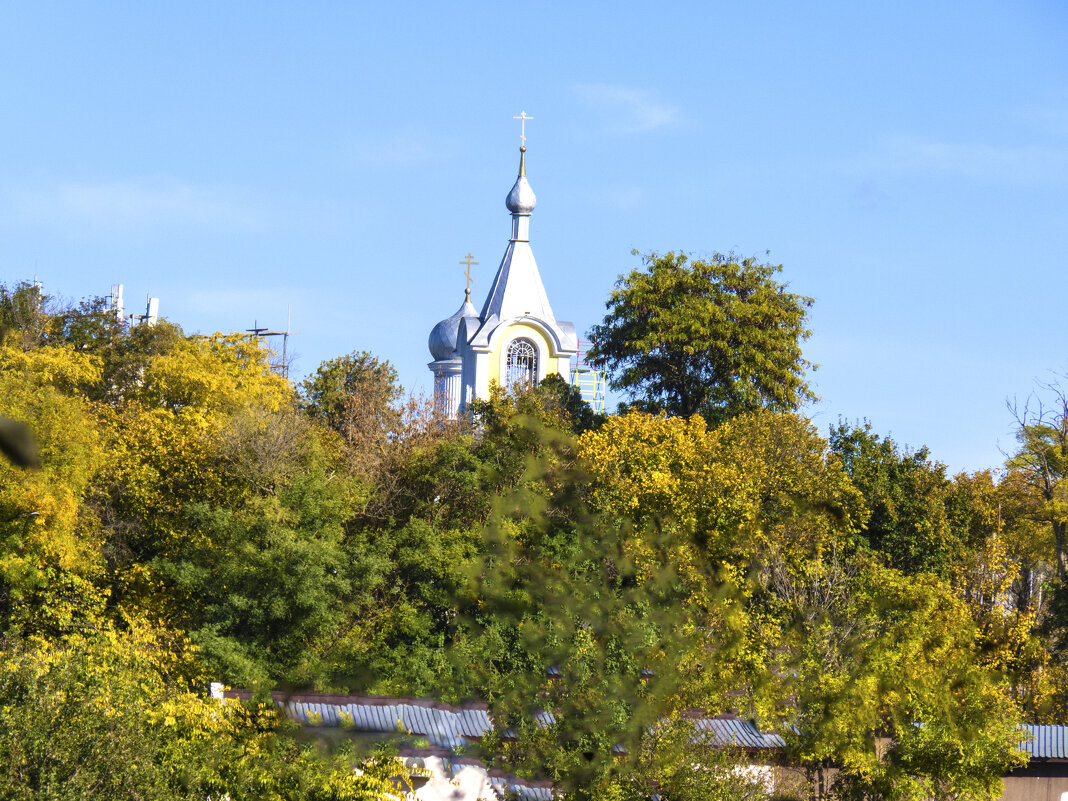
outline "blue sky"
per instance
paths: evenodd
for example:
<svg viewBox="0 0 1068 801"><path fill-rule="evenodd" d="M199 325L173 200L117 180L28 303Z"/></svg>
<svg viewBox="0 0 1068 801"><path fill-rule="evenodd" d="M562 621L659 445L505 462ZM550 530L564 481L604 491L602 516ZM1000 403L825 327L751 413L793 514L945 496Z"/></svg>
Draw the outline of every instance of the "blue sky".
<svg viewBox="0 0 1068 801"><path fill-rule="evenodd" d="M1053 1L1007 3L478 3L368 5L351 3L13 3L0 6L0 281L40 277L49 293L75 300L125 284L128 308L148 293L161 298L161 313L193 333L284 325L290 307L298 373L310 372L323 359L364 348L395 363L407 389L429 391L427 333L463 300L462 258L469 250L477 261L473 295L479 304L506 246L510 221L503 202L516 173L519 111L528 112L528 175L540 201L532 219L532 243L555 313L584 331L603 317L605 297L619 274L639 266L631 251L735 251L780 262L792 290L816 298L805 356L821 365L811 378L822 401L806 410L823 431L840 417L870 419L875 429L914 447L926 444L952 471L997 466L1012 440L1005 400L1068 368L1065 319L1068 249L1068 6Z"/></svg>

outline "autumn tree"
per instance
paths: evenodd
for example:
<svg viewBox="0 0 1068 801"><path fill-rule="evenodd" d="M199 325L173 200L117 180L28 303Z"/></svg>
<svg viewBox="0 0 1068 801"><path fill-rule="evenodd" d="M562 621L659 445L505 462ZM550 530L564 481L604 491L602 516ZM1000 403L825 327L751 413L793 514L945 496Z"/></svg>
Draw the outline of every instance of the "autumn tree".
<svg viewBox="0 0 1068 801"><path fill-rule="evenodd" d="M1008 405L1015 422L1015 436L1019 446L1006 463L1009 470L1022 476L1026 482L1038 492L1044 502L1042 517L1051 528L1055 544L1057 578L1063 582L1068 571L1068 487L1064 480L1068 475L1068 391L1055 382L1044 386L1041 394L1032 395L1022 406L1014 401Z"/></svg>
<svg viewBox="0 0 1068 801"><path fill-rule="evenodd" d="M82 617L100 595L94 583L102 577L101 533L97 518L83 507L83 502L106 459L93 410L77 390L100 376L95 359L67 348L43 346L27 351L19 340L0 349L0 413L27 426L33 433L40 459L40 469L27 471L0 460L0 632L13 624L32 631L60 633Z"/></svg>
<svg viewBox="0 0 1068 801"><path fill-rule="evenodd" d="M296 736L295 725L284 720L271 705L212 699L188 681L201 678L187 643L172 634L131 620L120 630L101 620L94 628L57 639L25 639L8 635L0 643L0 799L132 798L159 801L212 798L287 801L378 801L396 797L387 777L406 772L391 759L365 763L361 774L352 770L359 758L350 751L329 751Z"/></svg>
<svg viewBox="0 0 1068 801"><path fill-rule="evenodd" d="M801 343L811 334L806 325L812 299L789 292L787 285L774 279L781 267L749 258L717 254L706 260L692 260L684 253L644 255L644 267L620 278L606 303L608 311L602 322L588 332L593 344L587 358L606 367L613 387L627 392L636 408L687 417L699 412L713 425L742 412L763 408L792 411L814 396L804 378L810 365L802 356Z"/></svg>
<svg viewBox="0 0 1068 801"><path fill-rule="evenodd" d="M838 459L808 421L796 415L762 411L740 416L712 430L698 414L687 420L635 412L613 417L599 430L585 434L580 441L580 454L591 477L587 492L595 508L633 517L640 522L656 521L672 530L680 541L690 541L716 564L729 564L741 571L773 553L787 554L790 560L801 560L832 546L843 548L868 516L859 492L852 486Z"/></svg>
<svg viewBox="0 0 1068 801"><path fill-rule="evenodd" d="M916 797L987 797L998 785L1001 771L1014 760L1015 716L1011 691L984 647L1007 651L1016 640L997 619L980 633L958 589L927 572L907 573L882 565L870 550L861 547L869 513L862 494L849 478L848 470L857 467L798 416L762 411L737 417L711 430L699 415L686 420L635 413L613 417L600 430L582 436L580 454L591 477L586 493L592 505L621 519L656 522L672 535L668 561L691 591L685 606L688 621L704 638L701 673L689 677L677 697L706 698L704 706L714 708L717 690L732 689L732 704L786 735L794 758L812 770L826 798L833 792L834 769L841 769L840 789L879 798ZM721 595L725 573L737 591Z"/></svg>
<svg viewBox="0 0 1068 801"><path fill-rule="evenodd" d="M40 450L40 470L0 462L0 706L0 761L22 795L109 793L117 781L149 797L365 798L376 792L335 759L323 762L264 707L218 706L202 696L206 680L489 701L501 726L485 755L500 767L553 778L571 797L638 801L654 783L672 801L760 797L762 787L739 779L730 754L712 755L685 726L686 710L739 711L765 725L796 728L793 752L808 765L842 764L854 790L877 798L898 792L983 794L1006 763L1011 696L1029 686L1036 716L1054 716L1064 696L1029 617L1014 614L1004 601L1015 567L1053 561L1047 501L1024 460L998 482L989 473L947 480L939 464L864 431L844 429L829 442L790 408L807 395L799 350L807 303L772 280L777 269L718 257L707 264L669 255L655 258L616 294L651 306L654 297L675 301L677 328L663 327L659 366L695 364L705 358L685 351L676 363L664 354L701 333L731 352L712 351L709 376L742 364L681 417L678 397L638 387L634 400L672 414L629 413L600 419L560 380L515 393L496 387L462 422L442 423L402 396L390 364L360 352L324 363L298 391L270 369L266 350L242 335L187 336L175 325L120 327L101 301L56 311L28 285L0 295L0 415L32 428ZM759 338L797 369L778 394L760 387L776 373L753 354ZM111 743L123 766L109 775L100 743ZM882 763L874 743L886 732L894 745Z"/></svg>
<svg viewBox="0 0 1068 801"><path fill-rule="evenodd" d="M364 350L332 359L322 363L313 374L304 380L299 389L302 404L309 415L341 434L350 445L364 447L371 450L381 447L396 421L397 413L395 406L403 391L397 382L397 372L388 361L381 361Z"/></svg>
<svg viewBox="0 0 1068 801"><path fill-rule="evenodd" d="M339 456L330 438L295 412L292 389L269 369L266 353L243 336L188 337L169 323L124 329L97 303L55 312L24 287L0 297L3 333L0 350L0 413L31 428L39 451L40 469L26 471L0 460L0 751L3 798L62 798L90 796L371 799L387 792L384 776L356 776L351 754L324 759L269 708L221 704L203 696L208 679L311 677L341 630L351 624L352 604L342 524L359 502L359 488L335 473ZM187 633L204 645L196 651Z"/></svg>
<svg viewBox="0 0 1068 801"><path fill-rule="evenodd" d="M1004 679L989 671L975 652L976 629L967 608L952 588L931 574L909 576L861 557L852 563L835 560L812 561L802 572L776 571L770 580L788 621L776 656L782 660L777 671L790 702L783 710L788 752L817 776L818 798L841 797L862 799L962 798L993 799L1001 795L1001 774L1022 762L1017 712Z"/></svg>

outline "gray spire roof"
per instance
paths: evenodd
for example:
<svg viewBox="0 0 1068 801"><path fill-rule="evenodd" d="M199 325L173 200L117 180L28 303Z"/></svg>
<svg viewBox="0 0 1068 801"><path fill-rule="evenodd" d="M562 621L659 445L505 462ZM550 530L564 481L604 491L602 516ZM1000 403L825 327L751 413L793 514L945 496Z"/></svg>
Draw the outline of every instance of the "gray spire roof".
<svg viewBox="0 0 1068 801"><path fill-rule="evenodd" d="M548 300L529 241L529 217L536 204L536 198L525 175L525 151L521 156L519 175L506 200L506 205L512 213L512 235L480 315L483 322L495 318L500 321L528 316L536 318L548 323L555 323L555 318Z"/></svg>

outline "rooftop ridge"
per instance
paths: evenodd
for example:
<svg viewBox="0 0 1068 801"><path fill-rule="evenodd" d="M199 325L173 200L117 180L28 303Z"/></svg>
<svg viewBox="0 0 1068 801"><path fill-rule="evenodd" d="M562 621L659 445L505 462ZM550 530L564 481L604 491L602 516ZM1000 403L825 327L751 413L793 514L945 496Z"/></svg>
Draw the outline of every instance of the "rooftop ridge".
<svg viewBox="0 0 1068 801"><path fill-rule="evenodd" d="M293 692L274 690L270 694L274 703L312 703L342 706L349 704L368 706L410 705L457 713L470 710L488 711L488 704L478 701L470 701L455 705L424 697L402 696L381 696L377 695ZM240 700L248 700L255 696L254 691L242 689L228 689L223 692L225 697Z"/></svg>

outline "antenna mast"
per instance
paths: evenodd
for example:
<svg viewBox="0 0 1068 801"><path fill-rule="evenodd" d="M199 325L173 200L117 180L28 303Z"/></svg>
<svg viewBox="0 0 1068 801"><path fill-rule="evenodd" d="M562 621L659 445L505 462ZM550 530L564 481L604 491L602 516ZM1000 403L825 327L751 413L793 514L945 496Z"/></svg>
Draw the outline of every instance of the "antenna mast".
<svg viewBox="0 0 1068 801"><path fill-rule="evenodd" d="M288 337L297 333L290 330L291 322L291 305L287 312L287 326L285 330L274 330L264 327L258 327L258 321L254 321L254 327L245 330L255 338L263 337L266 338L280 336L283 343L281 354L280 363L271 365L271 369L275 370L284 378L288 379L289 375L289 367L287 353Z"/></svg>

